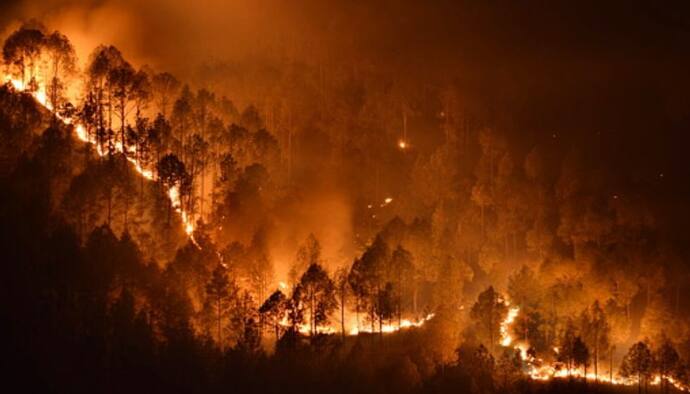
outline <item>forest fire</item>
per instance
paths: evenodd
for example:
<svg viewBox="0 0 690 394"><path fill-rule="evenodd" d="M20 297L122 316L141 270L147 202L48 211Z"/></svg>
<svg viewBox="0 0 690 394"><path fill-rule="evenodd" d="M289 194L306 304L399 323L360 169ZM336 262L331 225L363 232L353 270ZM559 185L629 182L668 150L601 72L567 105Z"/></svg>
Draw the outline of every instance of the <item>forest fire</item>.
<svg viewBox="0 0 690 394"><path fill-rule="evenodd" d="M194 230L194 220L189 213L182 209L182 205L179 190L179 186L172 186L167 193L173 208L179 215L184 226L184 230L194 244L198 246L193 236ZM34 99L49 111L53 111L52 105L48 101L44 84L37 83L37 88L29 91L20 80L15 79L10 76L6 76L5 80L13 86L17 91L30 93ZM66 118L56 113L53 114L63 122L74 126L75 134L81 141L95 146L97 154L102 157L106 156L108 153L104 151L94 135L89 136L83 124L76 122L70 118ZM136 148L129 146L127 159L132 165L136 172L141 176L150 181L154 180L154 174L152 169L148 168L143 168L139 162L134 158L137 154ZM124 151L122 142L119 141L114 144L117 152L121 153Z"/></svg>
<svg viewBox="0 0 690 394"><path fill-rule="evenodd" d="M668 5L612 5L605 2L548 2L536 8L513 3L417 2L280 1L212 0L200 7L185 0L12 2L0 12L0 287L5 329L3 367L8 387L21 386L28 392L224 392L230 387L245 393L520 394L690 392L690 255L688 162L690 36L684 10Z"/></svg>
<svg viewBox="0 0 690 394"><path fill-rule="evenodd" d="M633 377L624 378L619 376L614 377L587 372L584 367L567 367L558 362L549 363L529 353L529 344L522 342L516 344L511 333L520 313L520 308L512 305L506 300L502 300L507 309L505 317L500 323L499 328L500 335L499 342L502 347L513 348L518 351L521 359L525 364L525 375L536 381L548 381L554 379L582 379L617 385L638 385L638 379ZM41 106L54 113L54 116L66 125L72 125L78 139L95 147L98 155L103 157L109 154L98 141L95 134L87 132L86 127L74 119L60 115L53 108L47 97L45 86L35 83L30 90L19 80L6 75L6 81L17 91L29 93ZM418 320L402 319L398 322L381 323L377 326L360 325L359 321L352 327L345 331L348 336L357 336L362 333L371 334L391 334L405 329L422 327L425 323L434 318L435 314L431 313ZM183 224L185 233L196 246L200 247L194 238L194 219L183 207L179 185L173 185L167 191L167 195L174 210L179 216ZM278 323L285 330L296 328L297 332L305 336L322 335L336 335L340 330L333 324L312 326L309 320L296 324L290 322L286 314ZM136 147L129 145L125 157L139 175L149 181L155 181L154 169L143 166L136 158L138 154ZM665 381L679 391L690 391L689 387L669 376L653 375L647 382L652 385L660 385ZM117 153L125 153L123 141L119 140L113 144ZM379 206L383 208L393 202L393 198L387 197ZM410 145L401 139L398 144L400 149L407 149ZM280 290L288 290L287 286L282 280L279 284ZM555 355L559 353L558 348L554 348ZM228 268L227 264L223 263L223 267Z"/></svg>
<svg viewBox="0 0 690 394"><path fill-rule="evenodd" d="M634 377L625 378L614 374L607 375L590 372L584 367L569 368L561 363L550 364L541 359L532 356L528 354L529 344L523 343L512 346L519 353L521 358L526 365L526 374L530 379L538 381L548 381L554 379L584 379L589 381L628 386L638 385L638 378ZM517 307L511 307L508 312L505 319L501 323L501 345L505 347L510 347L513 342L510 333L521 309ZM658 386L665 382L671 385L677 390L685 392L690 392L690 387L679 382L671 376L662 376L658 374L652 376L648 383L654 386ZM560 348L553 348L555 354L559 354Z"/></svg>

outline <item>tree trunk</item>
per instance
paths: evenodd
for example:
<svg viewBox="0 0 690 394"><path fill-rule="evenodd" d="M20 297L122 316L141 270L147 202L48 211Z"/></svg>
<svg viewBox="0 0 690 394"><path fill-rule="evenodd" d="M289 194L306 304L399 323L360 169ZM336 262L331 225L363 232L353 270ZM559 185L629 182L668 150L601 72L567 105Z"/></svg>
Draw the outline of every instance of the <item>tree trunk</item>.
<svg viewBox="0 0 690 394"><path fill-rule="evenodd" d="M610 381L612 384L613 380L613 347L611 347L610 352L610 367L609 374Z"/></svg>
<svg viewBox="0 0 690 394"><path fill-rule="evenodd" d="M122 151L125 161L125 163L127 158L126 139L126 130L125 107L125 100L121 99L120 103L121 107L120 116L121 114L121 145Z"/></svg>
<svg viewBox="0 0 690 394"><path fill-rule="evenodd" d="M314 296L313 291L310 297L310 316L311 328L312 336L315 336L316 332L315 312L314 309Z"/></svg>
<svg viewBox="0 0 690 394"><path fill-rule="evenodd" d="M345 301L345 297L344 286L341 290L341 333L343 340L345 336L345 319L344 315Z"/></svg>
<svg viewBox="0 0 690 394"><path fill-rule="evenodd" d="M222 353L223 349L222 333L221 326L221 301L219 298L217 301L217 313L218 317L217 321L218 329L218 338L221 351Z"/></svg>
<svg viewBox="0 0 690 394"><path fill-rule="evenodd" d="M112 190L109 184L109 187L107 195L107 223L109 227L111 223L112 209Z"/></svg>
<svg viewBox="0 0 690 394"><path fill-rule="evenodd" d="M595 383L597 382L598 378L598 371L599 349L599 322L597 322L597 326L595 330L595 337L594 358L594 375L595 375L594 379Z"/></svg>
<svg viewBox="0 0 690 394"><path fill-rule="evenodd" d="M641 374L642 373L638 372L638 394L641 394L641 383L642 385L641 378Z"/></svg>

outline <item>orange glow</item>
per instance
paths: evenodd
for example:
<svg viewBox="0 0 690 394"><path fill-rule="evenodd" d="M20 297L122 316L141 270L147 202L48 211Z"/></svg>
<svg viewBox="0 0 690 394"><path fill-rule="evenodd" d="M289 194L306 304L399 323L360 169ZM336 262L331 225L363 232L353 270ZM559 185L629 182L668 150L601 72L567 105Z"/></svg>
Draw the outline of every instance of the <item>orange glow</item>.
<svg viewBox="0 0 690 394"><path fill-rule="evenodd" d="M181 199L179 193L179 187L174 186L169 189L167 193L173 208L178 214L183 222L184 230L190 239L195 245L199 246L193 236L194 228L194 219L190 213L182 209ZM10 76L6 76L5 80L11 84L16 90L30 93L35 100L45 108L52 112L53 108L48 101L44 86L39 83L37 91L29 91L25 89L25 85L19 80L15 79ZM62 121L65 125L73 124L76 136L83 142L95 145L97 154L102 157L107 154L96 142L95 137L90 138L84 126L79 123L74 124L74 118L65 118L56 113L55 116ZM153 169L142 167L140 163L132 157L137 157L136 147L128 147L128 152L127 160L132 163L134 168L138 174L148 180L154 180ZM115 150L121 154L124 150L121 140L115 143Z"/></svg>
<svg viewBox="0 0 690 394"><path fill-rule="evenodd" d="M612 379L607 375L596 375L590 371L585 375L584 368L567 369L558 363L548 364L541 359L528 356L527 351L529 345L525 343L521 343L513 346L513 348L520 351L520 355L527 367L527 374L531 380L545 381L564 378L583 378L587 380L603 382L615 385L624 385L629 386L637 384L637 379L631 378L630 379L616 376ZM501 323L500 327L501 335L501 346L508 347L514 342L510 334L511 326L517 319L520 311L520 307L514 307L509 309L507 316ZM680 391L689 392L690 388L684 385L670 377L664 379ZM655 375L650 383L652 385L659 385L662 380L661 375ZM559 347L554 347L554 353L559 354Z"/></svg>

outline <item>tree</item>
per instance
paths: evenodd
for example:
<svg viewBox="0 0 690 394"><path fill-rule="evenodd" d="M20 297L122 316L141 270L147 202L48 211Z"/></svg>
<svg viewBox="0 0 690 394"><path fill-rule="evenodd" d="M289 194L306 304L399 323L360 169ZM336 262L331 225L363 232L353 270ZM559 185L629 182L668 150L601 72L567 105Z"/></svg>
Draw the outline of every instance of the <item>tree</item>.
<svg viewBox="0 0 690 394"><path fill-rule="evenodd" d="M120 141L123 155L126 159L128 153L125 134L126 122L129 109L128 105L133 95L135 71L129 63L124 62L108 72L108 84L112 87L115 100L114 110L121 121L121 136Z"/></svg>
<svg viewBox="0 0 690 394"><path fill-rule="evenodd" d="M314 264L322 264L321 255L321 246L314 234L310 234L300 246L297 251L295 259L293 262L288 275L291 283L292 284L296 283L298 277L302 273L309 267Z"/></svg>
<svg viewBox="0 0 690 394"><path fill-rule="evenodd" d="M412 254L400 245L393 251L391 259L391 274L389 280L394 281L397 292L396 303L396 312L399 325L401 322L403 309L411 303L410 290L416 288L415 277L415 269Z"/></svg>
<svg viewBox="0 0 690 394"><path fill-rule="evenodd" d="M305 298L303 289L299 283L294 288L290 299L288 300L286 305L288 321L290 325L291 334L297 334L299 331L299 326L303 324L304 320L304 307L305 309L304 300Z"/></svg>
<svg viewBox="0 0 690 394"><path fill-rule="evenodd" d="M330 319L330 315L337 305L335 297L335 286L324 269L318 264L312 264L302 276L299 283L300 290L299 295L300 301L305 304L309 314L310 331L312 336L317 335L317 327L328 323Z"/></svg>
<svg viewBox="0 0 690 394"><path fill-rule="evenodd" d="M282 320L285 315L287 304L287 300L285 295L279 290L277 290L269 296L259 309L259 311L263 321L271 324L275 332L276 340L278 342L280 335L280 325Z"/></svg>
<svg viewBox="0 0 690 394"><path fill-rule="evenodd" d="M641 393L642 382L644 381L646 387L652 371L653 365L653 359L652 354L648 346L645 342L638 342L631 347L623 359L620 369L621 376L626 377L631 377L636 376L638 383L638 393Z"/></svg>
<svg viewBox="0 0 690 394"><path fill-rule="evenodd" d="M503 391L506 392L510 391L511 384L513 384L521 375L523 364L519 349L505 348L497 364L497 372L502 379L503 387Z"/></svg>
<svg viewBox="0 0 690 394"><path fill-rule="evenodd" d="M562 333L557 350L557 360L564 363L568 371L568 375L570 376L575 365L575 361L574 346L576 338L576 331L575 326L572 320L568 318L565 328Z"/></svg>
<svg viewBox="0 0 690 394"><path fill-rule="evenodd" d="M338 303L340 307L340 312L341 334L342 338L346 337L345 336L345 310L347 298L349 293L348 274L348 270L345 268L341 268L336 272L335 277L335 283L337 295Z"/></svg>
<svg viewBox="0 0 690 394"><path fill-rule="evenodd" d="M493 349L500 335L500 324L508 312L508 308L502 297L490 285L486 290L479 294L478 298L471 310L470 315L477 323L481 331L485 336L491 349Z"/></svg>
<svg viewBox="0 0 690 394"><path fill-rule="evenodd" d="M598 380L598 366L601 353L607 349L609 345L609 339L610 327L607 322L605 314L598 300L588 309L584 311L581 316L581 328L583 335L585 341L593 351L593 356L595 380Z"/></svg>
<svg viewBox="0 0 690 394"><path fill-rule="evenodd" d="M232 315L231 320L232 327L237 336L236 344L238 348L246 354L252 354L256 352L260 344L260 329L257 320L258 309L250 292L245 290L236 300L235 304L231 311Z"/></svg>
<svg viewBox="0 0 690 394"><path fill-rule="evenodd" d="M96 113L97 133L107 133L108 147L112 152L112 120L114 92L113 79L111 76L111 71L120 67L123 67L126 63L120 51L113 46L107 46L101 45L94 50L90 57L86 72L88 77L87 84L89 92L93 95L96 103ZM106 120L104 112L104 108L108 108L108 115Z"/></svg>
<svg viewBox="0 0 690 394"><path fill-rule="evenodd" d="M171 127L168 121L159 113L154 120L152 126L148 130L148 134L147 139L155 156L155 163L160 162L160 155L166 151L171 144L172 135L171 132Z"/></svg>
<svg viewBox="0 0 690 394"><path fill-rule="evenodd" d="M572 347L572 353L574 365L577 368L582 366L584 371L583 377L586 382L587 371L587 367L589 363L590 356L589 349L580 336L577 336L573 342Z"/></svg>
<svg viewBox="0 0 690 394"><path fill-rule="evenodd" d="M495 370L495 359L486 347L480 344L471 356L469 360L466 360L468 369L481 386L485 388L485 392L493 392L493 378Z"/></svg>
<svg viewBox="0 0 690 394"><path fill-rule="evenodd" d="M226 269L222 264L218 264L214 270L211 278L206 287L206 292L211 302L215 305L217 324L217 339L222 351L224 345L222 335L222 317L230 301L233 297L235 292L234 285L231 284L228 278Z"/></svg>
<svg viewBox="0 0 690 394"><path fill-rule="evenodd" d="M348 277L348 281L356 298L356 302L357 324L359 329L359 312L363 306L368 313L372 331L373 333L377 315L376 311L379 292L382 288L383 272L386 265L389 259L389 249L382 237L377 236L373 243L364 252L361 258L355 260L352 266Z"/></svg>
<svg viewBox="0 0 690 394"><path fill-rule="evenodd" d="M51 78L46 90L53 111L57 112L60 107L60 101L65 85L65 79L76 72L76 63L77 61L75 49L67 37L56 30L45 39L45 44L50 60Z"/></svg>
<svg viewBox="0 0 690 394"><path fill-rule="evenodd" d="M208 163L209 144L198 134L194 134L191 138L186 150L188 159L187 162L189 164L188 168L189 172L193 179L197 179L198 175L203 174L204 169ZM200 209L199 216L203 218L203 176L200 181L200 200L201 204Z"/></svg>
<svg viewBox="0 0 690 394"><path fill-rule="evenodd" d="M192 104L192 93L188 86L185 85L173 106L172 119L177 141L176 144L177 152L183 155L183 161L185 158L185 151L184 151L187 141L186 141L188 132L191 126Z"/></svg>
<svg viewBox="0 0 690 394"><path fill-rule="evenodd" d="M520 270L512 274L508 280L507 292L510 300L517 304L522 309L537 306L541 293L538 284L539 282L534 271L526 265L523 265Z"/></svg>
<svg viewBox="0 0 690 394"><path fill-rule="evenodd" d="M510 300L516 305L520 307L520 313L514 330L518 339L528 341L530 345L540 350L546 350L546 340L543 329L544 319L542 312L539 308L544 291L537 276L533 270L527 266L523 266L520 270L512 274L508 279L507 292Z"/></svg>
<svg viewBox="0 0 690 394"><path fill-rule="evenodd" d="M162 72L154 75L152 79L152 88L158 110L163 117L167 116L167 110L171 99L176 93L180 86L180 82L171 74L167 72Z"/></svg>
<svg viewBox="0 0 690 394"><path fill-rule="evenodd" d="M670 378L672 378L680 363L680 358L678 353L669 339L664 335L663 335L660 346L654 351L653 357L655 362L655 368L661 379L660 383L663 391L668 393L668 382Z"/></svg>
<svg viewBox="0 0 690 394"><path fill-rule="evenodd" d="M395 316L396 308L396 300L395 291L392 283L388 281L378 293L376 308L376 313L379 323L379 332L382 333L382 326L384 321L390 321Z"/></svg>
<svg viewBox="0 0 690 394"><path fill-rule="evenodd" d="M155 132L151 132L152 128L147 118L137 117L135 128L131 127L127 127L127 134L128 144L135 147L135 162L139 167L149 169L153 160L157 163L157 157L154 157L154 150L157 144ZM143 194L144 176L140 176L141 182L141 192Z"/></svg>
<svg viewBox="0 0 690 394"><path fill-rule="evenodd" d="M131 93L131 98L134 102L136 118L138 120L141 116L141 112L146 108L148 103L151 99L152 93L152 89L150 77L148 73L144 69L140 69L134 74L132 82Z"/></svg>
<svg viewBox="0 0 690 394"><path fill-rule="evenodd" d="M45 36L41 29L33 27L28 25L24 25L10 35L5 41L3 48L3 59L5 63L15 68L20 76L23 88L27 86L26 72L28 68L29 71L29 82L33 81L35 77L36 67L37 60L41 53L44 43Z"/></svg>
<svg viewBox="0 0 690 394"><path fill-rule="evenodd" d="M267 289L272 282L273 272L273 265L268 252L269 247L267 237L267 233L265 228L260 228L254 235L250 246L248 259L249 265L248 273L250 285L253 292L260 300L266 298Z"/></svg>
<svg viewBox="0 0 690 394"><path fill-rule="evenodd" d="M181 200L181 191L183 183L188 177L184 164L173 154L168 154L161 158L156 167L160 183L165 187L167 193L174 188L176 188ZM168 226L170 222L171 211L173 202L172 199L168 199Z"/></svg>

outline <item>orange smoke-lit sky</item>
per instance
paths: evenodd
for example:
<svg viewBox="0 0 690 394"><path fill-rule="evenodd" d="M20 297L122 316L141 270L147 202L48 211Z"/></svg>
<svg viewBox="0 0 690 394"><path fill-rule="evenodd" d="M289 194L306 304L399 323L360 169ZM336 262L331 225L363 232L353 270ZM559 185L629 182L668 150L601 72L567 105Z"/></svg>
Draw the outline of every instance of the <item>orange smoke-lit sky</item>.
<svg viewBox="0 0 690 394"><path fill-rule="evenodd" d="M617 59L641 62L664 62L682 56L687 45L688 25L683 8L631 4L627 2L580 2L560 5L556 2L532 1L517 6L510 3L499 6L463 1L327 1L305 0L286 1L272 0L158 0L146 1L124 0L95 0L91 1L59 0L30 1L10 0L0 22L4 25L23 19L36 18L70 35L83 51L99 43L110 42L142 61L173 66L181 59L223 58L272 51L313 56L318 49L328 48L329 56L360 56L369 60L402 60L409 64L451 64L461 59L466 63L480 62L486 66L494 60L510 61L531 59L535 62L569 62L578 57L586 57L589 64Z"/></svg>
<svg viewBox="0 0 690 394"><path fill-rule="evenodd" d="M687 92L690 88L690 6L689 2L635 4L624 1L587 1L569 2L535 1L499 4L470 1L358 0L229 0L95 0L91 1L59 0L27 1L5 0L0 18L0 29L5 35L24 20L36 18L52 29L62 30L74 42L82 63L99 43L115 44L133 63L171 71L185 81L194 81L199 65L205 62L245 62L255 69L266 65L278 67L288 61L374 67L383 75L400 83L421 86L438 85L451 80L469 99L492 111L496 125L517 135L534 131L552 135L552 130L586 136L604 129L616 148L601 159L623 172L644 171L667 174L667 179L687 179L690 171L685 155ZM667 192L675 196L690 195L687 182L679 182ZM241 98L237 102L260 102L261 97ZM223 92L237 99L237 92Z"/></svg>

